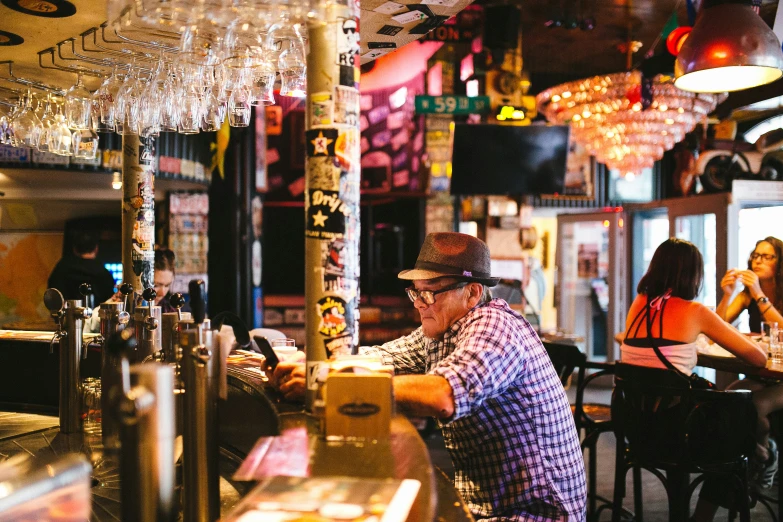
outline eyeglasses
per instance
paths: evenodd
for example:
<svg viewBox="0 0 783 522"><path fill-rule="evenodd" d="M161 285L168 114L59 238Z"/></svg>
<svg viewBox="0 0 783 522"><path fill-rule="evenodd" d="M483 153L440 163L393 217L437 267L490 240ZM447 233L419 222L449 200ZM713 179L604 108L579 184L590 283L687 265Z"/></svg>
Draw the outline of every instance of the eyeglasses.
<svg viewBox="0 0 783 522"><path fill-rule="evenodd" d="M757 259L760 259L766 262L769 262L775 260L777 256L776 255L768 254L764 254L753 252L750 256L750 260L753 261Z"/></svg>
<svg viewBox="0 0 783 522"><path fill-rule="evenodd" d="M410 287L406 288L406 292L412 303L419 299L427 305L431 305L435 303L435 295L445 292L465 287L470 282L466 281L458 282L435 291L423 290L419 291L414 287Z"/></svg>

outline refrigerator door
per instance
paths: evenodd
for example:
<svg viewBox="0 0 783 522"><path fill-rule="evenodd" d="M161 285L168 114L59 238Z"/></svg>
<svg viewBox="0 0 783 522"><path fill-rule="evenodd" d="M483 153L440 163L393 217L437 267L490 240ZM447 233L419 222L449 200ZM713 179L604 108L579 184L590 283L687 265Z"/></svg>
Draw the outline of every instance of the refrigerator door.
<svg viewBox="0 0 783 522"><path fill-rule="evenodd" d="M614 360L616 356L613 336L623 328L626 309L625 298L625 284L626 276L623 233L624 220L622 212L602 212L596 213L558 216L558 230L556 256L557 274L555 292L558 330L578 336L581 340L580 346L591 360Z"/></svg>

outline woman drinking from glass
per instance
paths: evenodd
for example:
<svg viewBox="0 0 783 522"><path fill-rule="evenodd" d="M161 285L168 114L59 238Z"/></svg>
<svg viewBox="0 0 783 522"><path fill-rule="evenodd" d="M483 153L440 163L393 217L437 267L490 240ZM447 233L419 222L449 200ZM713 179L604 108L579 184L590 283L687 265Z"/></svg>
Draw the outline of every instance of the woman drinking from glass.
<svg viewBox="0 0 783 522"><path fill-rule="evenodd" d="M783 241L771 236L757 242L754 250L749 257L746 270L729 269L721 280L721 287L724 293L722 298L716 309L716 313L727 322L733 323L743 310L748 310L750 332L761 332L761 322L775 322L783 326L783 270L781 259L783 255ZM737 282L742 283L745 287L735 298L731 300Z"/></svg>

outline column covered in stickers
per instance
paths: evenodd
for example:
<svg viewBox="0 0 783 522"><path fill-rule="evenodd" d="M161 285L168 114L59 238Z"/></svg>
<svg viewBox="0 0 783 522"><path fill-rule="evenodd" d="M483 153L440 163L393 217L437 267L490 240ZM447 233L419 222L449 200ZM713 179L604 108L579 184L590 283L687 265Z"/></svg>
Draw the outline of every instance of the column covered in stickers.
<svg viewBox="0 0 783 522"><path fill-rule="evenodd" d="M136 295L140 294L143 290L154 286L154 251L155 231L154 198L155 151L153 138L141 138L136 135L123 135L122 140L123 149L122 174L123 188L122 211L122 248L123 282L132 284Z"/></svg>
<svg viewBox="0 0 783 522"><path fill-rule="evenodd" d="M306 402L309 410L315 397L316 377L323 361L335 354L349 354L358 347L359 303L360 178L359 83L359 1L348 0L350 5L329 4L324 15L309 25L309 46L307 60L306 162L305 219L305 272L307 387Z"/></svg>

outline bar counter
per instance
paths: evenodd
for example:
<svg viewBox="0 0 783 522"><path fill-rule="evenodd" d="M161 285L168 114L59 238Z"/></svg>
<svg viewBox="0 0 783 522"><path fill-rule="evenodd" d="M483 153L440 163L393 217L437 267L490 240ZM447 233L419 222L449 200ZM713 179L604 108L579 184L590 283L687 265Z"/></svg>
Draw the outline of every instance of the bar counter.
<svg viewBox="0 0 783 522"><path fill-rule="evenodd" d="M284 401L274 389L268 387L257 363L229 361L227 373L228 399L219 401L221 465L221 506L224 510L232 506L253 484L231 482L231 475L261 437L278 435L288 429L306 429L309 442L309 476L344 476L378 478L412 478L421 482L421 488L408 520L414 522L441 520L457 522L473 520L450 480L441 472L432 466L426 446L413 425L402 415L393 416L389 440L345 441L328 441L320 435L320 420L305 412L302 404ZM91 447L81 434L63 435L57 430L58 378L58 346L49 354L52 332L0 330L0 410L44 413L38 416L28 413L0 413L5 428L0 435L0 445L12 454L22 451L49 452L81 451L89 454ZM93 495L93 521L112 520L120 512L116 479L108 480L117 468L110 460L103 460L95 469ZM82 377L100 376L100 348L91 346L86 360L82 361Z"/></svg>

